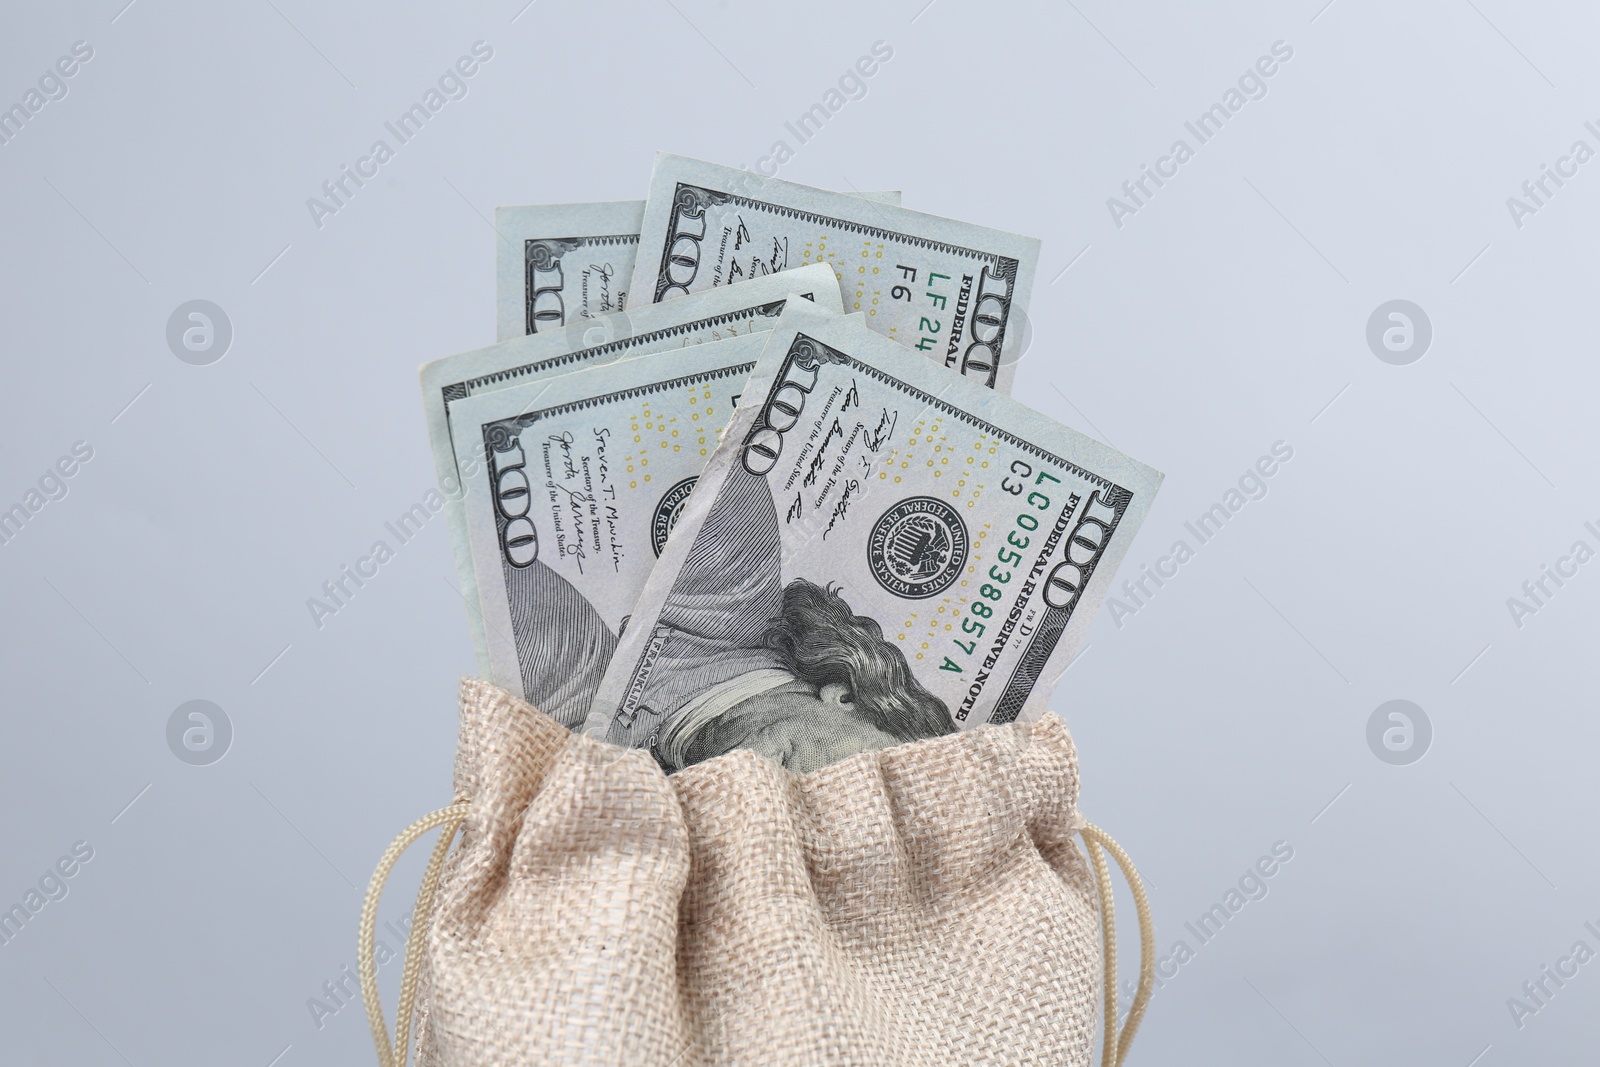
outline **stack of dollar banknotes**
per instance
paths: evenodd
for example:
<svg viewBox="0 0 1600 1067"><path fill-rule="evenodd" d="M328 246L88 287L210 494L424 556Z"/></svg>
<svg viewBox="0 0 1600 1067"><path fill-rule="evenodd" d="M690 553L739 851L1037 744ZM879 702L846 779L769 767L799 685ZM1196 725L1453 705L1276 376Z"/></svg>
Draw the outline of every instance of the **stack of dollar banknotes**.
<svg viewBox="0 0 1600 1067"><path fill-rule="evenodd" d="M1075 654L1161 482L1160 473L1009 398L1022 356L1035 386L1066 369L1069 354L1030 341L1026 311L1040 251L1037 240L901 208L898 193L835 193L663 153L656 159L646 201L499 208L498 344L427 364L421 374L429 431L482 673L566 726L622 746L646 748L668 773L737 748L756 749L801 774L857 752L1038 715Z"/></svg>

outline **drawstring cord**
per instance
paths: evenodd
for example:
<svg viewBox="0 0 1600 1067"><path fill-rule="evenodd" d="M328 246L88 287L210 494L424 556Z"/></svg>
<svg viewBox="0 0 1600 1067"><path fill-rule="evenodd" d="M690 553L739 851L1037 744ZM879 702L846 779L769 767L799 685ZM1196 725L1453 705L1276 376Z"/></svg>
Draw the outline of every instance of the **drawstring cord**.
<svg viewBox="0 0 1600 1067"><path fill-rule="evenodd" d="M1130 858L1117 842L1095 825L1083 822L1078 828L1086 843L1095 870L1102 921L1104 967L1103 984L1104 1010L1102 1067L1122 1067L1153 990L1155 961L1153 922L1144 886ZM1119 1033L1117 1029L1116 938L1113 897L1109 870L1102 847L1114 857L1133 894L1139 924L1141 951L1139 982L1126 1022Z"/></svg>
<svg viewBox="0 0 1600 1067"><path fill-rule="evenodd" d="M381 857L370 881L361 913L358 952L361 987L380 1067L405 1067L409 1057L408 1040L421 961L421 947L448 849L471 806L460 802L417 820L395 839ZM1104 1006L1102 1067L1122 1067L1153 990L1155 957L1152 919L1146 892L1131 859L1115 840L1093 824L1081 822L1078 828L1085 841L1095 872L1100 905L1104 964L1103 986ZM428 862L416 902L406 948L395 1034L392 1046L379 997L374 950L378 908L384 884L399 857L418 837L438 826L445 827ZM1109 868L1102 848L1113 856L1133 892L1140 932L1141 954L1139 983L1125 1025L1117 1030L1116 945L1114 906Z"/></svg>
<svg viewBox="0 0 1600 1067"><path fill-rule="evenodd" d="M409 1058L408 1039L422 954L421 948L445 858L453 839L471 807L466 803L458 803L418 819L395 839L381 857L369 884L361 913L358 943L358 967L363 998L372 1031L380 1067L404 1067ZM433 850L416 899L405 954L394 1042L391 1046L377 985L377 971L374 949L378 909L384 884L397 860L416 839L439 825L445 828Z"/></svg>

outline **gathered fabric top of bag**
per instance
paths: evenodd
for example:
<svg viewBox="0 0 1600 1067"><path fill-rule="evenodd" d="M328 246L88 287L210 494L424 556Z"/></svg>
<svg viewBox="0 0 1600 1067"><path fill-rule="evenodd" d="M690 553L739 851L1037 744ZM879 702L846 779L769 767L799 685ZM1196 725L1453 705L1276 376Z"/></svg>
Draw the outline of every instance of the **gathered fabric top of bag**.
<svg viewBox="0 0 1600 1067"><path fill-rule="evenodd" d="M454 805L418 822L383 856L364 910L360 965L381 1066L404 1065L413 1014L418 1067L529 1067L549 1064L645 1067L1089 1064L1102 1000L1104 1063L1120 1064L1149 994L1153 954L1143 890L1124 853L1077 813L1078 765L1070 734L1058 718L980 729L856 755L800 777L755 752L735 751L667 776L649 755L571 733L516 696L470 678L463 681ZM407 954L396 1040L391 1044L382 1020L371 954L379 891L399 851L431 826L446 826L424 879ZM1144 939L1140 991L1118 1034L1109 874L1100 846L1110 849L1134 888ZM457 824L462 843L448 851Z"/></svg>

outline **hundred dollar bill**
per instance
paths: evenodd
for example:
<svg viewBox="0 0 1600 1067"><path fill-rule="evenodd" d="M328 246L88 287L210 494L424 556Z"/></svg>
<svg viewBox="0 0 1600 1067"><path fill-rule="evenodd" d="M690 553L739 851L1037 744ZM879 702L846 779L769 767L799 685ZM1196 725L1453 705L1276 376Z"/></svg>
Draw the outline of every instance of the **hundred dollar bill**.
<svg viewBox="0 0 1600 1067"><path fill-rule="evenodd" d="M501 239L497 241L497 339L501 341L563 327L571 318L588 318L626 309L626 291L634 268L643 211L642 200L575 204L496 207L495 227Z"/></svg>
<svg viewBox="0 0 1600 1067"><path fill-rule="evenodd" d="M660 302L803 264L826 262L839 274L846 310L865 312L871 328L984 385L1008 394L1026 337L1022 316L1031 293L1039 250L1038 240L860 199L664 153L656 156L630 290L634 304Z"/></svg>
<svg viewBox="0 0 1600 1067"><path fill-rule="evenodd" d="M468 604L471 629L481 673L490 672L486 634L481 616L461 496L463 477L472 474L476 456L457 457L451 442L451 414L453 406L468 397L582 366L663 351L770 329L790 294L797 294L831 311L841 310L837 279L828 268L816 265L661 307L646 306L590 320L576 320L558 331L542 332L429 363L421 371L424 407L439 485L443 493L462 594Z"/></svg>
<svg viewBox="0 0 1600 1067"><path fill-rule="evenodd" d="M629 201L496 207L494 225L502 240L497 241L497 340L501 341L563 326L573 318L589 318L625 309L644 212L644 200ZM894 205L901 203L899 191L859 193L863 199Z"/></svg>
<svg viewBox="0 0 1600 1067"><path fill-rule="evenodd" d="M487 633L492 682L520 694L569 728L581 726L624 624L745 384L764 339L752 334L554 376L465 399L452 408L452 431L456 454L482 460L462 483L471 551Z"/></svg>
<svg viewBox="0 0 1600 1067"><path fill-rule="evenodd" d="M669 772L739 747L757 749L802 773L865 749L1039 715L1080 642L1158 488L1160 473L984 387L935 367L859 324L794 303L769 335L731 424L715 450L637 604L586 721L585 731L619 745L648 748Z"/></svg>

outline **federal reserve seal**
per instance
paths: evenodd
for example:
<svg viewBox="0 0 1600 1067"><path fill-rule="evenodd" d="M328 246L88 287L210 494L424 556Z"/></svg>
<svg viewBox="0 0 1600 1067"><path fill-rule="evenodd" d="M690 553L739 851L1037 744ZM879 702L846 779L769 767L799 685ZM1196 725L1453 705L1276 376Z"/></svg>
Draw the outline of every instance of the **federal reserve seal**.
<svg viewBox="0 0 1600 1067"><path fill-rule="evenodd" d="M693 476L684 479L673 485L662 497L655 509L651 524L652 544L655 555L659 557L671 532L677 524L684 503L689 496L698 478Z"/></svg>
<svg viewBox="0 0 1600 1067"><path fill-rule="evenodd" d="M923 599L943 592L955 582L967 560L970 545L967 531L959 514L947 504L933 497L919 496L906 499L894 505L877 520L868 538L868 562L874 576L883 588L902 598Z"/></svg>

